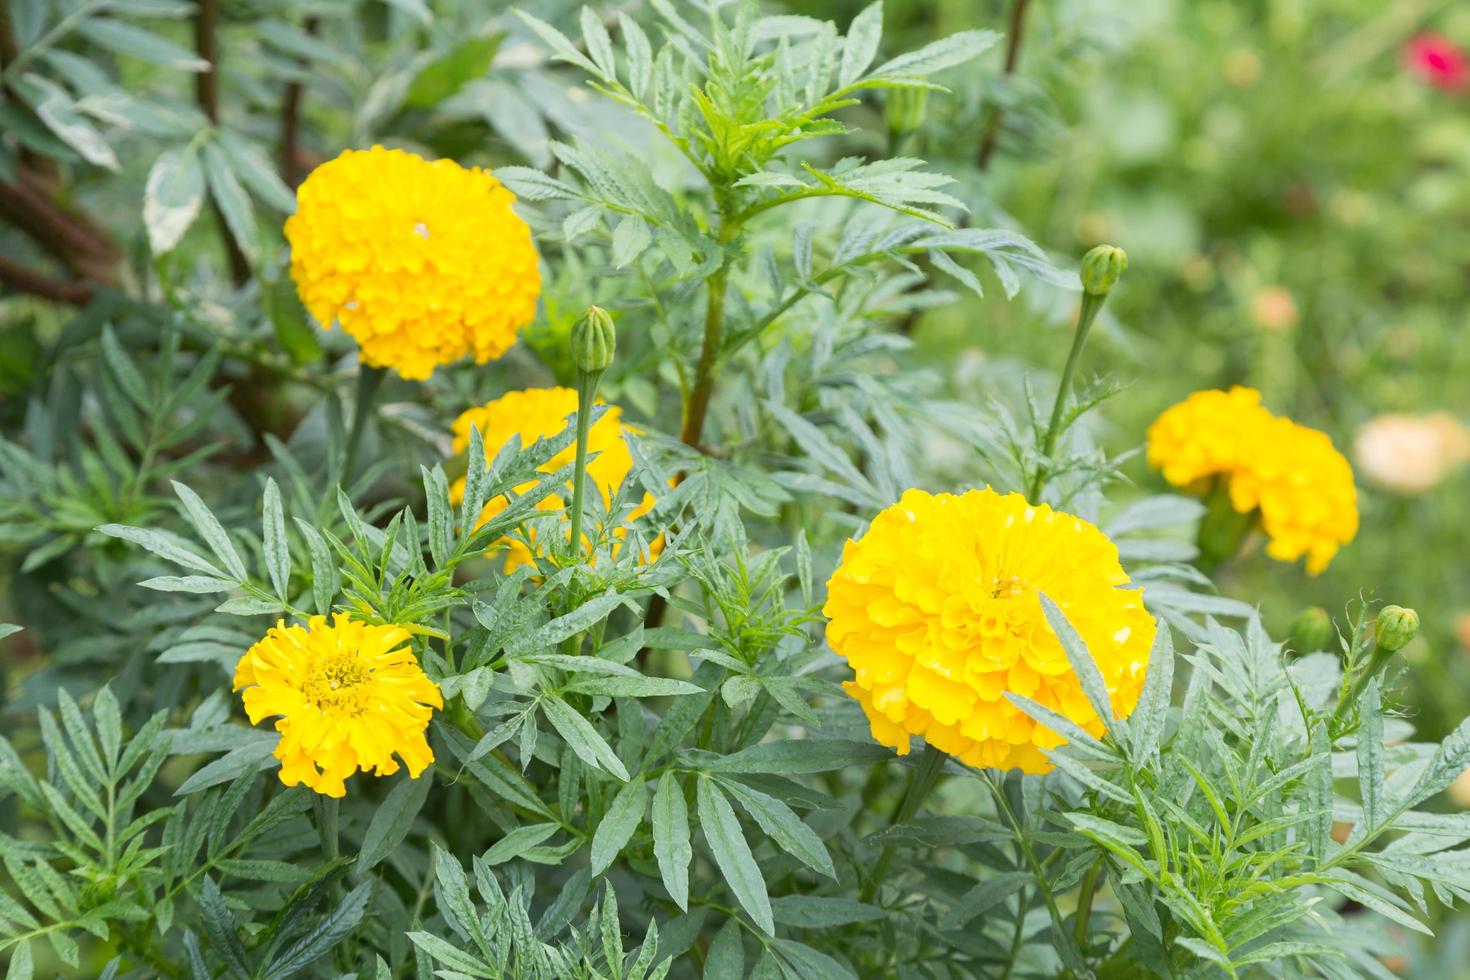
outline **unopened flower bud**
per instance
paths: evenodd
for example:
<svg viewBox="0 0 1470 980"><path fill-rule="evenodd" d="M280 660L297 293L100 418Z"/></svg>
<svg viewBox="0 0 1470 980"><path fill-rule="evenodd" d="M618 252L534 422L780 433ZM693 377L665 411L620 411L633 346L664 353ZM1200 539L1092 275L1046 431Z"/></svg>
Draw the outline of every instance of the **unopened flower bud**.
<svg viewBox="0 0 1470 980"><path fill-rule="evenodd" d="M1080 277L1085 292L1095 296L1107 296L1127 267L1127 255L1121 248L1109 245L1100 245L1089 251L1084 257L1081 264Z"/></svg>
<svg viewBox="0 0 1470 980"><path fill-rule="evenodd" d="M918 129L925 117L928 97L928 88L902 87L889 90L885 110L885 118L889 130L898 135L905 135Z"/></svg>
<svg viewBox="0 0 1470 980"><path fill-rule="evenodd" d="M611 315L605 310L596 306L591 306L586 309L573 326L571 334L571 347L573 360L580 371L591 374L604 372L613 362L616 344L616 333Z"/></svg>
<svg viewBox="0 0 1470 980"><path fill-rule="evenodd" d="M1308 653L1325 650L1335 634L1330 615L1320 607L1310 607L1301 611L1291 625L1290 636L1292 647L1297 653Z"/></svg>
<svg viewBox="0 0 1470 980"><path fill-rule="evenodd" d="M1374 634L1377 647L1380 653L1391 654L1401 650L1410 643L1418 632L1419 618L1415 610L1395 605L1388 605L1381 610L1375 623Z"/></svg>

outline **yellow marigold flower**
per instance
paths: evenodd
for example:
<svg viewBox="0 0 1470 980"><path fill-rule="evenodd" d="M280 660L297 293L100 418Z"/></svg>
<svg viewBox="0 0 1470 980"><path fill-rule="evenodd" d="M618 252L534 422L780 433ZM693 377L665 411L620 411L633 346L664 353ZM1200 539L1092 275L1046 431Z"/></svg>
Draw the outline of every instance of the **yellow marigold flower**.
<svg viewBox="0 0 1470 980"><path fill-rule="evenodd" d="M562 387L512 391L480 407L467 410L452 423L455 453L467 450L472 429L480 430L488 463L505 444L518 435L523 446L560 434L566 427L566 418L577 410L578 392ZM633 459L626 440L638 430L623 423L619 407L613 405L590 427L588 439L588 485L599 491L607 507L632 469ZM506 572L533 561L531 551L519 540L507 538L499 542L507 548ZM570 445L540 467L541 472L553 473L575 462L575 445ZM566 496L551 493L537 506L540 511L563 511L570 496L570 483ZM486 504L476 526L483 524L508 506L508 499L500 496ZM656 500L645 492L638 507L628 514L629 521L650 511ZM451 501L457 505L463 500L464 480L459 479L450 487ZM626 529L618 528L614 533L619 540L626 538ZM533 488L534 482L516 488L517 494Z"/></svg>
<svg viewBox="0 0 1470 980"><path fill-rule="evenodd" d="M1040 593L1055 601L1089 647L1120 718L1132 713L1141 692L1156 627L1138 591L1120 588L1129 582L1113 543L1089 522L1043 505L1032 506L1019 494L1001 495L987 488L958 495L908 490L898 502L878 514L863 537L846 542L841 562L828 583L826 640L856 673L843 687L863 706L876 740L906 755L912 734L974 766L1045 772L1052 768L1042 752L1065 740L1028 717L1003 696L1009 691L1049 707L1097 735L1104 731L1042 610Z"/></svg>
<svg viewBox="0 0 1470 980"><path fill-rule="evenodd" d="M335 320L358 342L364 364L392 368L406 379L426 380L436 368L472 354L479 364L501 356L514 344L519 330L533 320L541 284L538 260L527 224L512 211L513 195L486 170L462 167L450 160L428 161L412 153L377 146L365 151L349 150L315 169L299 187L297 212L285 222L285 233L292 250L291 273L305 307L326 326Z"/></svg>
<svg viewBox="0 0 1470 980"><path fill-rule="evenodd" d="M1268 553L1279 560L1292 561L1305 556L1309 574L1321 573L1341 546L1352 540L1358 529L1357 495L1351 467L1326 434L1274 415L1262 406L1259 391L1238 386L1227 391L1203 390L1165 411L1148 430L1148 459L1172 485L1197 493L1206 493L1217 480L1224 481L1233 507L1241 515L1259 511L1262 527L1269 538Z"/></svg>
<svg viewBox="0 0 1470 980"><path fill-rule="evenodd" d="M434 758L425 734L433 709L444 707L439 687L424 673L407 644L411 634L401 627L368 625L339 613L331 625L322 616L312 617L306 627L280 622L244 654L235 672L234 691L244 689L243 702L252 725L274 715L281 737L274 754L281 761L280 778L288 787L300 783L331 797L345 796L344 780L360 769L384 776L398 771L397 754L415 779Z"/></svg>

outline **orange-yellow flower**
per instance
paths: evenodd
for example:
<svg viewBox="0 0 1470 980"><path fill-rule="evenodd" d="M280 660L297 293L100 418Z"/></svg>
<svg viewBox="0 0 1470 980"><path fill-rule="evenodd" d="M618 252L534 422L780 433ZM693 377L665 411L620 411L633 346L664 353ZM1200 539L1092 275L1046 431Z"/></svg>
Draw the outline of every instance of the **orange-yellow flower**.
<svg viewBox="0 0 1470 980"><path fill-rule="evenodd" d="M1309 574L1320 573L1342 546L1352 540L1358 529L1357 497L1351 466L1326 434L1276 416L1263 407L1258 390L1236 386L1229 391L1211 390L1197 392L1164 412L1148 430L1148 459L1172 485L1194 493L1206 493L1218 481L1224 481L1233 509L1242 515L1259 511L1261 526L1269 538L1268 553L1279 560L1293 561L1305 555Z"/></svg>
<svg viewBox="0 0 1470 980"><path fill-rule="evenodd" d="M330 625L324 616L311 617L306 626L277 624L240 659L234 678L234 691L243 690L244 705L252 725L274 715L281 737L273 755L281 761L280 778L285 785L303 784L332 798L345 796L345 780L359 770L387 776L399 770L398 756L415 779L434 758L425 734L433 709L444 707L439 687L423 672L408 645L410 634L401 627L369 625L339 613Z"/></svg>
<svg viewBox="0 0 1470 980"><path fill-rule="evenodd" d="M538 260L527 224L512 211L513 195L487 171L446 160L429 161L409 152L377 146L365 151L349 150L315 169L299 187L297 212L286 221L285 233L292 250L291 273L305 307L324 326L336 322L359 343L363 364L391 368L406 379L424 380L438 367L472 354L479 364L500 357L514 344L519 330L533 320L541 283Z"/></svg>
<svg viewBox="0 0 1470 980"><path fill-rule="evenodd" d="M556 387L513 391L480 407L465 410L452 424L455 453L467 450L472 429L479 429L488 461L493 460L498 450L517 435L525 448L540 439L554 437L565 429L568 416L577 411L578 395L573 389ZM632 468L633 460L627 439L638 431L622 422L620 408L611 405L588 431L588 486L597 488L605 507L610 505ZM507 537L499 543L506 548L506 568L507 572L534 560L531 552L523 542ZM570 445L541 466L541 472L553 473L575 462L575 445ZM537 505L540 511L564 511L570 495L570 486L565 498L559 494L550 494ZM475 526L483 524L508 506L506 497L498 497L487 504ZM645 492L636 508L626 515L631 521L651 510L656 500ZM464 494L463 478L451 485L451 501L458 505ZM612 532L618 540L626 539L626 528L621 526ZM517 494L533 488L534 482L517 487ZM656 553L660 545L656 541L651 549Z"/></svg>
<svg viewBox="0 0 1470 980"><path fill-rule="evenodd" d="M911 490L876 516L864 536L846 543L841 562L828 583L827 642L854 669L855 679L843 685L865 710L875 739L906 755L912 735L974 766L1045 772L1051 768L1043 752L1065 741L1014 706L1004 695L1011 691L1061 713L1096 735L1104 731L1042 610L1041 593L1056 602L1084 640L1103 677L1115 712L1126 718L1139 699L1156 627L1137 590L1123 588L1129 581L1112 542L1089 522L1043 505L1032 506L1019 494L1002 495L986 488L958 495Z"/></svg>

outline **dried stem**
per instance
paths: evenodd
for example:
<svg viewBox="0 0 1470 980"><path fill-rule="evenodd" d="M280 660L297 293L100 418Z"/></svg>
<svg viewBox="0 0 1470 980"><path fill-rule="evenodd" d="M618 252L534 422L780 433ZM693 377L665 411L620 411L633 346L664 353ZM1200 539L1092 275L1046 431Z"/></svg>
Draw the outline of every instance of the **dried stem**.
<svg viewBox="0 0 1470 980"><path fill-rule="evenodd" d="M1029 0L1012 0L1010 28L1008 36L1007 52L1002 76L1008 78L1014 74L1018 66L1021 43L1023 38L1026 12L1029 5ZM977 160L977 167L983 171L987 169L996 147L1002 123L1003 111L1000 105L996 105L993 109L982 141Z"/></svg>

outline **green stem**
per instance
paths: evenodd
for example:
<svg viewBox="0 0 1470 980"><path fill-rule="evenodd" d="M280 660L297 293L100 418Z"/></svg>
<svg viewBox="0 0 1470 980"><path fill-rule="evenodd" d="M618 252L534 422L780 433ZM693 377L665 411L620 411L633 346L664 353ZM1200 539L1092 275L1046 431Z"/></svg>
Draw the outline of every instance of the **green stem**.
<svg viewBox="0 0 1470 980"><path fill-rule="evenodd" d="M355 393L353 417L343 460L339 484L345 484L351 479L360 445L368 419L372 415L376 399L386 374L385 368L360 365Z"/></svg>
<svg viewBox="0 0 1470 980"><path fill-rule="evenodd" d="M1076 917L1075 939L1079 950L1086 949L1090 917L1099 878L1103 869L1103 859L1099 856L1089 868L1082 881Z"/></svg>
<svg viewBox="0 0 1470 980"><path fill-rule="evenodd" d="M339 836L338 832L339 798L318 794L314 799L318 831L325 860L329 862L336 860L339 855Z"/></svg>
<svg viewBox="0 0 1470 980"><path fill-rule="evenodd" d="M937 783L948 755L931 744L927 744L912 779L898 808L889 822L890 827L906 823L916 815L924 801ZM880 886L884 876L895 855L895 846L890 843L884 847L863 891L862 901L870 901Z"/></svg>
<svg viewBox="0 0 1470 980"><path fill-rule="evenodd" d="M582 557L586 552L582 540L589 432L596 391L602 372L578 371L578 404L576 420L576 450L571 507L571 529L570 540L572 553Z"/></svg>
<svg viewBox="0 0 1470 980"><path fill-rule="evenodd" d="M703 347L695 371L695 377L681 433L681 442L697 448L701 442L708 407L712 396L715 378L714 369L718 360L723 336L725 297L728 278L728 267L724 264L709 278Z"/></svg>
<svg viewBox="0 0 1470 980"><path fill-rule="evenodd" d="M1041 458L1029 489L1028 498L1033 503L1039 502L1040 495L1050 474L1051 456L1062 427L1061 422L1064 414L1073 376L1092 326L1105 300L1105 296L1084 292L1077 324L1070 351L1062 372L1048 427L1041 445Z"/></svg>
<svg viewBox="0 0 1470 980"><path fill-rule="evenodd" d="M1207 576L1213 578L1218 569L1237 552L1256 521L1255 512L1241 513L1236 510L1231 499L1229 488L1224 480L1218 480L1205 499L1206 511L1200 522L1196 539L1199 555L1195 562L1196 568Z"/></svg>
<svg viewBox="0 0 1470 980"><path fill-rule="evenodd" d="M1062 918L1043 866L1037 858L1031 843L1007 798L1003 784L1004 775L994 770L987 770L985 774L987 783L995 799L998 813L1003 817L1013 832L1018 850L1035 877L1038 891L1042 897L1052 923L1054 932L1059 942L1067 940ZM1082 963L1081 953L1069 946L1059 951L1064 962L1073 967Z"/></svg>

